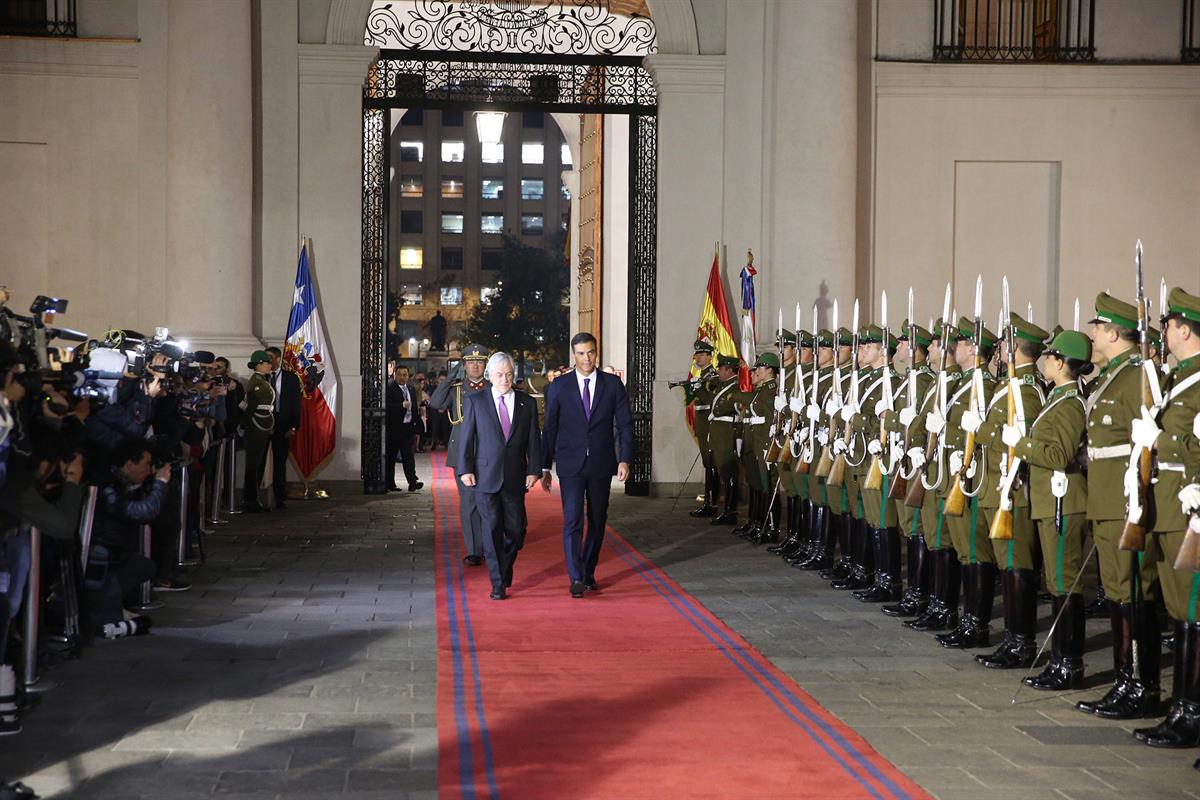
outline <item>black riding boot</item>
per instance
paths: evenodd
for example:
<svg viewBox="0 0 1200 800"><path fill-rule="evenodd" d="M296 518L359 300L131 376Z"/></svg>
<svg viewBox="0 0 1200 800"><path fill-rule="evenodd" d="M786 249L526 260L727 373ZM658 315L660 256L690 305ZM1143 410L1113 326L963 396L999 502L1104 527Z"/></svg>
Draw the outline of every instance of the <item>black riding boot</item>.
<svg viewBox="0 0 1200 800"><path fill-rule="evenodd" d="M704 467L704 501L701 506L689 512L690 516L698 518L713 517L717 515L717 496L720 483L716 468Z"/></svg>
<svg viewBox="0 0 1200 800"><path fill-rule="evenodd" d="M963 615L954 631L936 636L940 645L947 648L962 649L986 646L989 644L989 628L995 588L995 565L988 563L967 564L963 570L964 601L963 606Z"/></svg>
<svg viewBox="0 0 1200 800"><path fill-rule="evenodd" d="M735 525L737 521L737 481L736 476L726 477L723 482L724 494L724 506L721 514L710 521L710 525L716 526L721 525Z"/></svg>
<svg viewBox="0 0 1200 800"><path fill-rule="evenodd" d="M746 532L752 529L757 512L757 503L758 491L751 487L748 487L747 498L747 518L742 524L733 529L731 533L736 536L745 536Z"/></svg>
<svg viewBox="0 0 1200 800"><path fill-rule="evenodd" d="M1096 701L1081 701L1075 705L1078 710L1108 719L1131 719L1149 716L1157 713L1160 699L1159 673L1161 652L1160 634L1153 605L1144 601L1139 606L1139 613L1135 619L1133 604L1111 604L1110 620L1113 632L1113 658L1116 675L1114 684L1102 699ZM1134 629L1138 631L1137 639L1138 663L1135 670L1133 655Z"/></svg>
<svg viewBox="0 0 1200 800"><path fill-rule="evenodd" d="M852 570L853 566L851 555L850 537L852 517L845 513L834 513L830 507L829 512L831 529L836 537L839 555L838 561L827 569L819 571L819 577L824 580L839 580L848 576Z"/></svg>
<svg viewBox="0 0 1200 800"><path fill-rule="evenodd" d="M907 540L907 576L908 584L904 595L898 604L882 606L881 610L884 614L894 617L914 617L920 615L929 601L929 591L932 574L932 559L922 536L909 536Z"/></svg>
<svg viewBox="0 0 1200 800"><path fill-rule="evenodd" d="M1005 605L1006 633L1005 640L997 650L985 656L976 656L976 660L987 668L1002 669L1027 668L1032 665L1036 652L1036 624L1039 575L1035 570L1006 570L1004 576L1008 589Z"/></svg>
<svg viewBox="0 0 1200 800"><path fill-rule="evenodd" d="M797 520L800 498L788 495L784 507L784 520L785 528L781 533L783 541L766 549L767 553L774 555L781 555L800 546L802 539Z"/></svg>
<svg viewBox="0 0 1200 800"><path fill-rule="evenodd" d="M854 593L856 598L863 602L894 602L899 600L901 596L900 534L898 529L891 527L874 529L871 531L875 547L875 569L873 585L867 589Z"/></svg>
<svg viewBox="0 0 1200 800"><path fill-rule="evenodd" d="M833 516L828 506L819 506L814 504L811 517L811 529L813 538L812 553L808 558L792 561L793 565L800 569L826 571L832 567L836 533L833 527Z"/></svg>
<svg viewBox="0 0 1200 800"><path fill-rule="evenodd" d="M958 611L959 591L961 580L961 566L956 552L952 547L930 552L934 565L934 593L924 613L915 619L904 622L904 626L914 630L925 631L938 631L955 628L959 620Z"/></svg>
<svg viewBox="0 0 1200 800"><path fill-rule="evenodd" d="M770 503L769 507L764 509L764 520L758 532L750 541L755 544L771 544L779 542L783 505L787 496L776 491L773 496L771 493L765 493L765 503Z"/></svg>
<svg viewBox="0 0 1200 800"><path fill-rule="evenodd" d="M1080 593L1064 596L1054 596L1052 603L1053 616L1059 620L1051 636L1051 660L1039 675L1024 679L1025 685L1041 690L1066 690L1082 688L1084 675L1083 653L1085 637L1085 624L1084 605Z"/></svg>
<svg viewBox="0 0 1200 800"><path fill-rule="evenodd" d="M1177 622L1175 627L1174 674L1171 706L1166 719L1153 728L1134 729L1133 735L1137 739L1153 747L1177 748L1194 747L1200 744L1200 624Z"/></svg>
<svg viewBox="0 0 1200 800"><path fill-rule="evenodd" d="M846 578L831 582L831 588L838 590L856 590L865 588L870 585L873 566L873 547L869 529L864 521L851 517L850 521L851 529L851 540L852 566L850 574Z"/></svg>
<svg viewBox="0 0 1200 800"><path fill-rule="evenodd" d="M812 521L813 513L811 500L797 498L797 520L796 545L780 553L781 557L794 565L799 561L804 561L812 557L814 550Z"/></svg>

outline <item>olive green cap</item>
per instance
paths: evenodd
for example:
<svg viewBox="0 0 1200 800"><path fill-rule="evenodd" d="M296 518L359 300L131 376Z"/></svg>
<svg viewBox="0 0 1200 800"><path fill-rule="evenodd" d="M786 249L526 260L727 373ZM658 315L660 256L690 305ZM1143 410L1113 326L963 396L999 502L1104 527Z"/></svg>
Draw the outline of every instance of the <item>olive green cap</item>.
<svg viewBox="0 0 1200 800"><path fill-rule="evenodd" d="M272 360L270 354L264 350L256 350L251 355L247 365L251 370L257 365L261 363L270 363Z"/></svg>
<svg viewBox="0 0 1200 800"><path fill-rule="evenodd" d="M802 348L811 348L813 345L813 337L810 331L801 330L798 335L799 345Z"/></svg>
<svg viewBox="0 0 1200 800"><path fill-rule="evenodd" d="M718 366L730 367L736 369L739 367L740 361L739 357L734 355L726 355L722 354L717 356L716 362Z"/></svg>
<svg viewBox="0 0 1200 800"><path fill-rule="evenodd" d="M780 365L778 355L772 351L765 351L759 355L753 366L756 368L761 367L769 367L775 369L779 369Z"/></svg>
<svg viewBox="0 0 1200 800"><path fill-rule="evenodd" d="M487 361L489 357L488 349L478 344L468 344L462 351L462 361Z"/></svg>
<svg viewBox="0 0 1200 800"><path fill-rule="evenodd" d="M1092 345L1090 339L1082 333L1072 330L1063 330L1056 335L1048 347L1047 353L1082 361L1090 361L1092 356Z"/></svg>
<svg viewBox="0 0 1200 800"><path fill-rule="evenodd" d="M955 338L960 341L973 339L975 332L975 325L973 320L963 315L959 321L958 335ZM982 337L981 346L988 348L993 347L997 341L997 336L984 326L982 329Z"/></svg>
<svg viewBox="0 0 1200 800"><path fill-rule="evenodd" d="M850 330L844 327L839 327L836 333L837 342L839 346L848 346L852 345L854 336Z"/></svg>
<svg viewBox="0 0 1200 800"><path fill-rule="evenodd" d="M777 336L777 343L781 342L785 345L789 344L794 346L796 343L796 332L786 329L782 329L782 336Z"/></svg>
<svg viewBox="0 0 1200 800"><path fill-rule="evenodd" d="M920 347L928 347L931 343L934 337L932 333L918 324L912 324L906 319L902 326L899 340L904 341L908 341L911 334L915 339L916 345Z"/></svg>
<svg viewBox="0 0 1200 800"><path fill-rule="evenodd" d="M827 329L821 329L818 333L817 343L819 347L833 348L833 333Z"/></svg>
<svg viewBox="0 0 1200 800"><path fill-rule="evenodd" d="M1101 292L1097 297L1095 303L1095 317L1089 322L1094 323L1101 322L1113 324L1132 330L1137 330L1138 311L1134 305L1115 298L1106 292Z"/></svg>
<svg viewBox="0 0 1200 800"><path fill-rule="evenodd" d="M1013 326L1017 337L1038 343L1045 343L1050 338L1050 334L1042 328L1033 323L1027 321L1014 312L1010 312L1010 317L1009 324Z"/></svg>
<svg viewBox="0 0 1200 800"><path fill-rule="evenodd" d="M883 328L873 323L871 323L862 327L859 332L859 339L860 343L881 343L883 340ZM893 349L897 346L897 338L889 332L889 347Z"/></svg>
<svg viewBox="0 0 1200 800"><path fill-rule="evenodd" d="M1148 325L1147 334L1147 338L1148 342L1158 348L1161 346L1161 335L1158 329Z"/></svg>
<svg viewBox="0 0 1200 800"><path fill-rule="evenodd" d="M1056 324L1051 334L1052 339L1056 337L1066 329L1060 324Z"/></svg>
<svg viewBox="0 0 1200 800"><path fill-rule="evenodd" d="M694 341L693 353L706 353L710 354L714 353L714 348L712 344L702 339L698 339Z"/></svg>
<svg viewBox="0 0 1200 800"><path fill-rule="evenodd" d="M1190 321L1200 322L1200 297L1188 293L1179 287L1175 287L1170 292L1167 299L1167 315L1178 315Z"/></svg>

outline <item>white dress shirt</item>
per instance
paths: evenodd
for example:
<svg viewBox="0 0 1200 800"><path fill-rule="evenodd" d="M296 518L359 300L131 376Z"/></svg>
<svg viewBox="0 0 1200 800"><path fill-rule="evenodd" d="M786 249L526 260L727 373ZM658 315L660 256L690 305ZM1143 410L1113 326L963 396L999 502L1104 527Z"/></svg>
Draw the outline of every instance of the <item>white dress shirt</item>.
<svg viewBox="0 0 1200 800"><path fill-rule="evenodd" d="M496 408L498 419L500 415L500 397L504 398L507 411L510 422L510 431L511 429L511 424L515 422L514 415L514 402L515 394L514 390L510 388L506 393L502 394L498 393L494 385L491 389L494 407Z"/></svg>
<svg viewBox="0 0 1200 800"><path fill-rule="evenodd" d="M584 389L584 382L585 378L589 381L588 386L589 405L588 414L594 407L594 401L599 370L594 370L590 375L584 376L577 368L574 371L577 378L577 382L579 395L582 401Z"/></svg>

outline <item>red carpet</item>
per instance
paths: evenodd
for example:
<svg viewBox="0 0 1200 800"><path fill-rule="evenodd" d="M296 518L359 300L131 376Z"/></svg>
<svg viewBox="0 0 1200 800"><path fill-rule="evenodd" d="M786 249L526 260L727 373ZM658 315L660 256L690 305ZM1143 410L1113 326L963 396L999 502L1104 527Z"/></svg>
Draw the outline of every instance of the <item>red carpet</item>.
<svg viewBox="0 0 1200 800"><path fill-rule="evenodd" d="M438 667L439 795L444 798L515 798L521 800L607 798L923 798L927 795L824 709L610 529L597 573L600 591L578 600L569 597L561 543L561 508L558 495L536 489L527 496L530 525L508 600L491 602L485 567L463 567L456 491L440 454L434 467L439 661Z"/></svg>

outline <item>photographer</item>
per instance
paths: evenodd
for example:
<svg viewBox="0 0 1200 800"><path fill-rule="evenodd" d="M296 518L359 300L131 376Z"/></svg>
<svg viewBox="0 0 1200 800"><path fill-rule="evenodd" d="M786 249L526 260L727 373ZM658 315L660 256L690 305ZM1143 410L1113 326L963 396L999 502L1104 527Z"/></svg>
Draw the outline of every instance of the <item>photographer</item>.
<svg viewBox="0 0 1200 800"><path fill-rule="evenodd" d="M230 361L222 356L215 359L208 367L211 386L224 388L223 401L224 408L223 415L210 430L210 443L204 455L204 470L206 489L207 508L212 509L220 499L215 496L219 487L218 470L227 470L223 477L225 487L231 486L235 478L225 465L218 462L221 455L219 442L226 441L226 465L229 458L228 449L237 446L236 435L243 418L241 406L245 399L245 390L240 381L230 374Z"/></svg>

